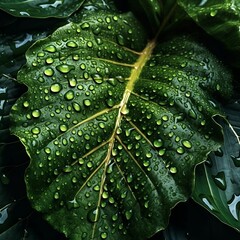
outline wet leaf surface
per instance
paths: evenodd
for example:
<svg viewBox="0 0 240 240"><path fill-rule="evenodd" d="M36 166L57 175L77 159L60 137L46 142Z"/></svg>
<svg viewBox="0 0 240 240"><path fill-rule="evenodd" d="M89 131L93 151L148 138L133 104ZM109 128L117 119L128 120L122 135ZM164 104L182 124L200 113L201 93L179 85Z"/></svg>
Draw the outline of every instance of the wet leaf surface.
<svg viewBox="0 0 240 240"><path fill-rule="evenodd" d="M82 4L83 4L84 0L78 1L80 0L53 0L55 1L49 0L32 0L22 1L12 0L10 1L6 0L2 0L0 3L0 9L1 9L12 15L19 17L33 17L37 18L58 17L66 17L70 15L78 9L79 9Z"/></svg>
<svg viewBox="0 0 240 240"><path fill-rule="evenodd" d="M144 239L151 236L156 232L166 227L170 211L175 204L188 198L191 192L195 165L205 160L208 153L219 148L222 139L220 129L212 118L220 112L211 98L211 94L229 96L231 92L230 75L220 62L199 43L187 36L149 40L144 29L130 13L121 14L107 11L100 11L84 15L78 24L71 23L59 29L51 36L34 44L27 52L27 65L19 72L18 81L28 86L28 92L16 102L12 110L12 132L17 135L25 146L31 160L26 176L28 196L34 207L44 214L45 218L58 230L71 239Z"/></svg>

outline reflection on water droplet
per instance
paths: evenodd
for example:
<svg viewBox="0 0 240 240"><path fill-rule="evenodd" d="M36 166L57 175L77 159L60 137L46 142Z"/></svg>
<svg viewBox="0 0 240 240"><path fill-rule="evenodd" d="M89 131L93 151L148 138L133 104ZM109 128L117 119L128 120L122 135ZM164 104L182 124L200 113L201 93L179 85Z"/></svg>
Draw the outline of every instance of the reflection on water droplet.
<svg viewBox="0 0 240 240"><path fill-rule="evenodd" d="M33 127L35 128L32 128L31 132L34 134L36 134L36 135L40 133L40 129L37 127Z"/></svg>
<svg viewBox="0 0 240 240"><path fill-rule="evenodd" d="M231 156L232 160L233 160L234 164L236 167L240 167L240 156L236 157L235 156Z"/></svg>
<svg viewBox="0 0 240 240"><path fill-rule="evenodd" d="M59 125L59 128L61 132L65 132L69 129L68 128L66 124L63 124Z"/></svg>
<svg viewBox="0 0 240 240"><path fill-rule="evenodd" d="M158 148L163 146L163 142L162 139L158 139L156 140L155 140L153 144L154 146L154 147Z"/></svg>
<svg viewBox="0 0 240 240"><path fill-rule="evenodd" d="M85 99L84 102L83 102L85 106L90 106L91 105L91 101L89 99Z"/></svg>
<svg viewBox="0 0 240 240"><path fill-rule="evenodd" d="M68 173L72 172L73 168L71 167L73 166L67 165L63 168L63 172Z"/></svg>
<svg viewBox="0 0 240 240"><path fill-rule="evenodd" d="M76 42L72 41L68 41L70 42L66 42L68 43L66 44L68 47L75 48L78 46Z"/></svg>
<svg viewBox="0 0 240 240"><path fill-rule="evenodd" d="M178 173L177 172L177 168L175 167L170 167L170 169L169 169L172 174Z"/></svg>

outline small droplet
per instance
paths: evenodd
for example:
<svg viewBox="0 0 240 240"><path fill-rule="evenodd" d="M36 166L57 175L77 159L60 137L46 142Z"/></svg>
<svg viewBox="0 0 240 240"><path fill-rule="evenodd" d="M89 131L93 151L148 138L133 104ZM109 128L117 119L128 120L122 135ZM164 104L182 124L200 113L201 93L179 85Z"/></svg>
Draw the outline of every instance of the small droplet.
<svg viewBox="0 0 240 240"><path fill-rule="evenodd" d="M47 64L52 64L54 62L53 58L50 57L45 60Z"/></svg>
<svg viewBox="0 0 240 240"><path fill-rule="evenodd" d="M176 151L177 151L178 154L183 154L185 152L183 148L182 147L178 147Z"/></svg>
<svg viewBox="0 0 240 240"><path fill-rule="evenodd" d="M177 172L177 168L175 167L170 167L170 169L169 169L172 174L178 173Z"/></svg>
<svg viewBox="0 0 240 240"><path fill-rule="evenodd" d="M73 65L61 64L63 65L58 65L56 68L59 72L64 73L64 74L69 72L75 68Z"/></svg>
<svg viewBox="0 0 240 240"><path fill-rule="evenodd" d="M29 102L28 101L24 101L23 104L23 105L25 108L29 107Z"/></svg>
<svg viewBox="0 0 240 240"><path fill-rule="evenodd" d="M125 212L125 216L127 220L130 220L132 216L132 210L129 210Z"/></svg>
<svg viewBox="0 0 240 240"><path fill-rule="evenodd" d="M80 112L81 111L81 107L77 102L73 102L72 105L73 108L76 112Z"/></svg>
<svg viewBox="0 0 240 240"><path fill-rule="evenodd" d="M35 128L31 128L33 129L31 130L33 134L37 134L36 135L40 133L40 129L37 127L33 127Z"/></svg>
<svg viewBox="0 0 240 240"><path fill-rule="evenodd" d="M55 200L59 199L60 195L59 197L59 192L55 192L54 197L54 199L57 199Z"/></svg>
<svg viewBox="0 0 240 240"><path fill-rule="evenodd" d="M117 37L117 41L119 45L123 46L124 44L124 37L122 35L118 34Z"/></svg>
<svg viewBox="0 0 240 240"><path fill-rule="evenodd" d="M102 232L101 234L101 238L104 239L108 238L107 237L107 233L106 232Z"/></svg>

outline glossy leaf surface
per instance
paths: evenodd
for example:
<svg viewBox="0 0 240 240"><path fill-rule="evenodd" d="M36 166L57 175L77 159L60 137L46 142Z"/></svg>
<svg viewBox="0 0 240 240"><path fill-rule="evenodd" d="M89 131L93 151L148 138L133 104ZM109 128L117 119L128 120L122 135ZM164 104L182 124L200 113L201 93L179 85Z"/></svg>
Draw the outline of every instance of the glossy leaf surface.
<svg viewBox="0 0 240 240"><path fill-rule="evenodd" d="M228 49L232 51L231 59L230 60L235 66L239 67L240 60L239 56L240 46L239 42L240 40L240 31L239 27L240 17L240 2L233 0L199 0L195 1L187 0L178 0L178 2L195 22L198 24L210 35L214 37L226 45Z"/></svg>
<svg viewBox="0 0 240 240"><path fill-rule="evenodd" d="M27 65L19 72L18 81L28 86L28 92L13 106L12 117L13 123L12 132L20 138L32 160L26 174L28 196L35 208L43 213L48 221L57 229L62 232L70 239L145 239L166 226L170 210L177 202L186 200L191 192L195 165L205 160L207 154L221 145L221 132L219 126L211 118L219 113L210 99L212 94L229 96L231 92L229 72L200 44L187 36L175 37L158 42L157 38L149 41L144 29L130 13L121 14L105 11L86 14L79 24L69 24L59 29L50 37L35 44L27 53Z"/></svg>
<svg viewBox="0 0 240 240"><path fill-rule="evenodd" d="M25 1L11 0L12 1L6 0L2 0L0 3L0 9L1 9L7 12L12 15L19 17L33 17L37 18L58 17L66 17L70 15L74 12L81 6L84 1L85 0L43 0L29 0Z"/></svg>
<svg viewBox="0 0 240 240"><path fill-rule="evenodd" d="M199 203L225 223L240 231L240 159L239 155L240 151L240 145L236 132L239 133L239 103L237 102L227 107L227 112L229 118L234 125L232 126L237 130L235 132L224 122L224 145L217 151L209 156L209 160L204 165L197 167L196 184L193 194L193 199Z"/></svg>

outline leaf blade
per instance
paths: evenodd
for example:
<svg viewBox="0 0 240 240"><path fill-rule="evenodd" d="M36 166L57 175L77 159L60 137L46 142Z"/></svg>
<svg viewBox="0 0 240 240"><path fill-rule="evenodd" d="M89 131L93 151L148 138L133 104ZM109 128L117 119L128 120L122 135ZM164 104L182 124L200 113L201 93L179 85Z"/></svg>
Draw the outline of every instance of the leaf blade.
<svg viewBox="0 0 240 240"><path fill-rule="evenodd" d="M212 116L220 112L208 100L212 92L216 92L216 82L223 76L227 79L231 78L226 70L214 75L212 70L221 68L217 60L203 47L186 37L178 37L158 43L156 37L153 41L148 41L146 32L130 13L122 14L100 11L97 13L88 15L78 24L69 24L59 29L50 37L35 44L27 53L27 64L18 75L19 81L27 85L29 89L13 108L13 133L19 137L25 146L32 160L26 174L26 179L29 197L37 210L43 212L49 222L71 239L85 237L89 239L100 238L143 239L166 227L170 210L177 202L186 200L190 193L193 180L193 172L195 165L204 160L209 151L220 145L219 134L211 134L219 131L219 127L213 124ZM221 81L220 93L227 95L231 91L229 83ZM184 60L189 58L193 61L188 67ZM206 75L216 76L206 82ZM212 64L207 65L205 53ZM205 113L192 104L195 103L199 108L205 108ZM85 225L78 225L79 219L84 221ZM196 91L195 96L190 93L190 89ZM34 186L40 181L40 189ZM188 79L188 84L181 86Z"/></svg>

